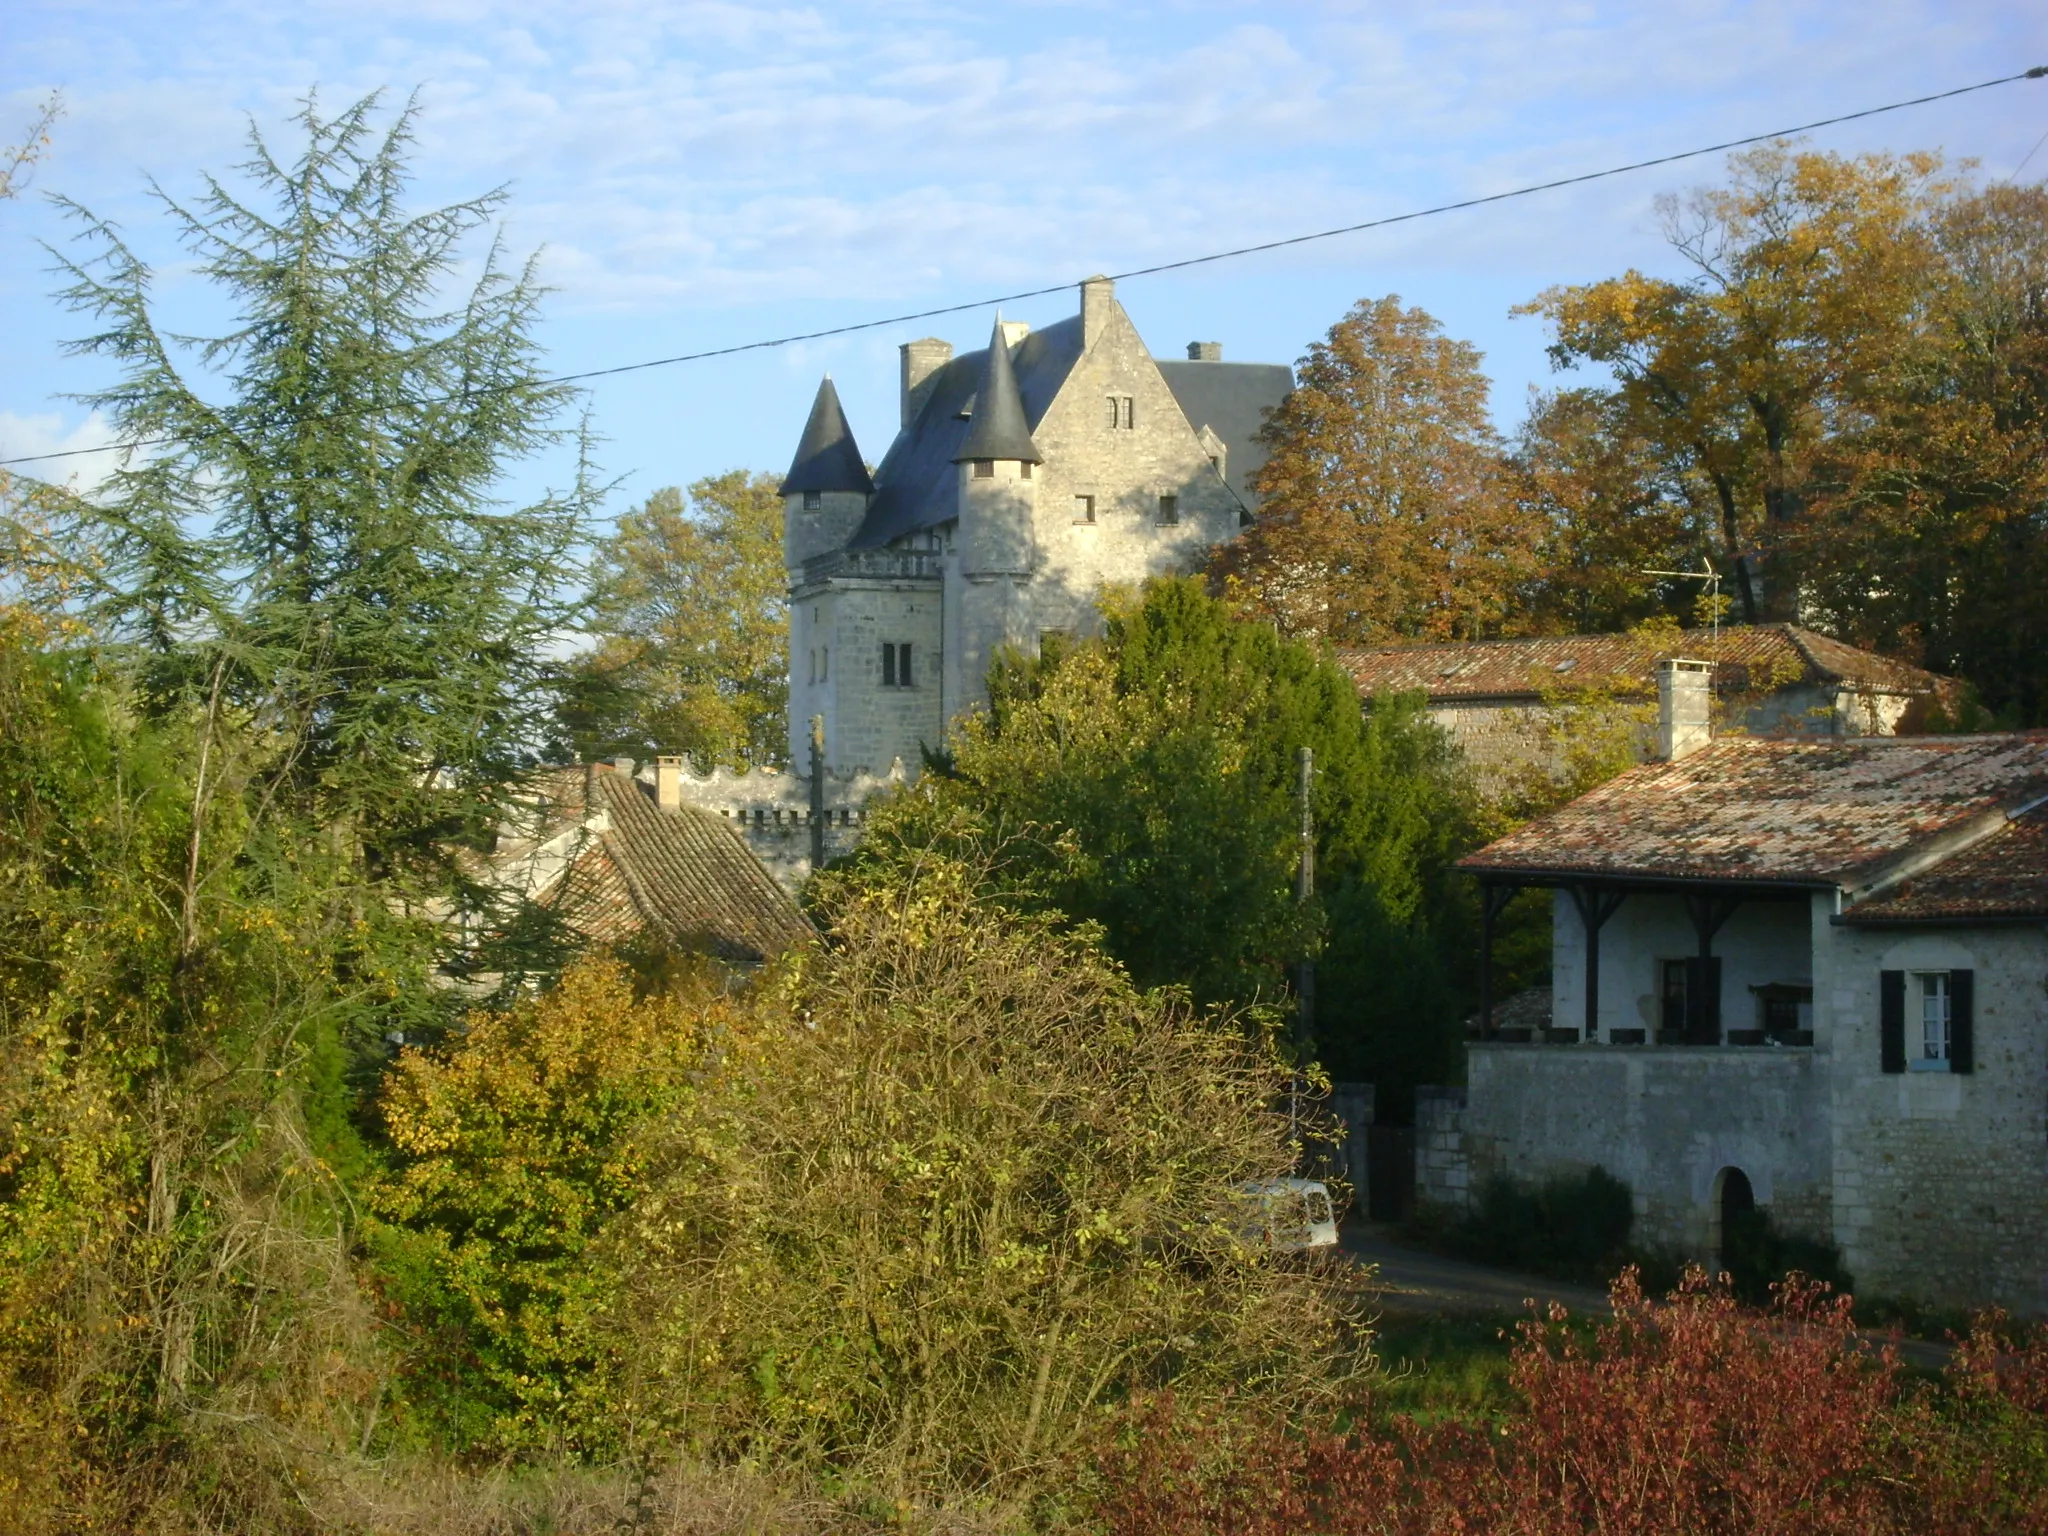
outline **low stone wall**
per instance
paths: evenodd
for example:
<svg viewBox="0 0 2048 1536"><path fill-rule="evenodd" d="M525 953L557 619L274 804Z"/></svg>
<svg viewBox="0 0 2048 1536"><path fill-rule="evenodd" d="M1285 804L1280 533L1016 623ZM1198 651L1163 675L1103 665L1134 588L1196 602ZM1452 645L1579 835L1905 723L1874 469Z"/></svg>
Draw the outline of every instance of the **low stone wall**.
<svg viewBox="0 0 2048 1536"><path fill-rule="evenodd" d="M1468 1046L1468 1101L1455 1113L1438 1111L1445 1142L1430 1175L1447 1201L1461 1171L1449 1140L1455 1122L1467 1187L1497 1172L1530 1182L1599 1166L1628 1184L1635 1195L1636 1238L1710 1261L1719 1251L1719 1200L1723 1174L1737 1168L1749 1179L1757 1202L1782 1230L1827 1240L1831 1227L1829 1108L1811 1050L1794 1048L1550 1046L1482 1042Z"/></svg>

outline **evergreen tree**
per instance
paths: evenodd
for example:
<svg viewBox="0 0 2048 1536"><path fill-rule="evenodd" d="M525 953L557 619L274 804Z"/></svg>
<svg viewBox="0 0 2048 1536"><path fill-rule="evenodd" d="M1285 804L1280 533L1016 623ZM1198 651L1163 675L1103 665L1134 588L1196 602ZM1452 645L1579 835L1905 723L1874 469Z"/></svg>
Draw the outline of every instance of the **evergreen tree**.
<svg viewBox="0 0 2048 1536"><path fill-rule="evenodd" d="M157 315L151 270L111 224L74 205L86 251L64 262L67 301L102 327L73 348L117 363L120 381L84 398L110 416L131 452L84 518L108 558L97 617L137 655L156 709L192 706L244 722L274 748L259 792L276 811L320 832L371 878L398 881L410 897L448 897L456 887L452 847L488 838L547 708L545 643L569 621L574 549L598 493L584 467L568 490L519 509L499 505L492 493L511 465L561 441L572 392L543 379L534 329L539 292L531 265L511 270L494 237L467 292L447 293L470 242L503 204L502 191L423 213L404 206L414 110L409 104L379 133L373 95L329 119L310 98L298 116L304 147L287 163L252 129L248 199L212 177L189 207L158 188L156 198L235 318L218 336L173 337Z"/></svg>

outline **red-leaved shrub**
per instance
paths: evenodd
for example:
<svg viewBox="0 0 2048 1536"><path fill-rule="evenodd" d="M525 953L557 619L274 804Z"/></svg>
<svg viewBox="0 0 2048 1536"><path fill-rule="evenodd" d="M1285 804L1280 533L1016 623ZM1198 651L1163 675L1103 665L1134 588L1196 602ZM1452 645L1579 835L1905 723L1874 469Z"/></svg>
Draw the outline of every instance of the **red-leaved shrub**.
<svg viewBox="0 0 2048 1536"><path fill-rule="evenodd" d="M1655 1536L1801 1536L2048 1531L2048 1345L2048 1329L2016 1342L1989 1319L1962 1346L1943 1392L1904 1392L1894 1351L1857 1337L1847 1300L1795 1275L1779 1286L1771 1308L1747 1308L1695 1269L1663 1303L1648 1304L1631 1272L1613 1285L1614 1316L1585 1340L1558 1311L1524 1324L1511 1371L1520 1406L1492 1426L1388 1419L1363 1403L1349 1433L1320 1433L1223 1414L1189 1415L1164 1396L1135 1405L1120 1434L1096 1455L1096 1517L1109 1536Z"/></svg>

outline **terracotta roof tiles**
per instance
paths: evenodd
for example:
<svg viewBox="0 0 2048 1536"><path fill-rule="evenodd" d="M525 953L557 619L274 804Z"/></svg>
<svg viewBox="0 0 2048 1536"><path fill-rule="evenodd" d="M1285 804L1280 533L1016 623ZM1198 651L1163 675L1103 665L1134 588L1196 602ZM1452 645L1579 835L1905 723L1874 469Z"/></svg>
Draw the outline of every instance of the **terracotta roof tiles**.
<svg viewBox="0 0 2048 1536"><path fill-rule="evenodd" d="M1902 882L1848 908L1843 917L1850 922L1893 923L1976 921L2048 921L2048 808L2037 808L1920 876Z"/></svg>

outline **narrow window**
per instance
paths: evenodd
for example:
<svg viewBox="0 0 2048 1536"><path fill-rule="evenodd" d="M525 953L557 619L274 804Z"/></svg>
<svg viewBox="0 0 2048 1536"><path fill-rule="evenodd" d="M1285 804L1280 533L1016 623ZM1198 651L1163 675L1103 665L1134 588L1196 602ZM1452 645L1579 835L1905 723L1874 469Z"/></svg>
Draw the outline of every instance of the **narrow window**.
<svg viewBox="0 0 2048 1536"><path fill-rule="evenodd" d="M1162 526L1176 525L1179 521L1178 506L1178 497L1174 494L1161 494L1158 500L1157 523Z"/></svg>
<svg viewBox="0 0 2048 1536"><path fill-rule="evenodd" d="M1125 429L1134 429L1135 425L1134 406L1134 401L1132 397L1122 397L1122 407L1123 425Z"/></svg>
<svg viewBox="0 0 2048 1536"><path fill-rule="evenodd" d="M1108 414L1108 425L1112 430L1121 425L1121 413L1119 397L1111 396L1107 398Z"/></svg>
<svg viewBox="0 0 2048 1536"><path fill-rule="evenodd" d="M802 493L802 508L807 511L815 511L822 508L822 492L818 490L807 490Z"/></svg>
<svg viewBox="0 0 2048 1536"><path fill-rule="evenodd" d="M1095 499L1093 495L1075 495L1073 499L1073 522L1084 524L1092 524L1095 520Z"/></svg>
<svg viewBox="0 0 2048 1536"><path fill-rule="evenodd" d="M912 648L910 642L901 642L898 647L898 659L897 670L899 687L908 688L913 685L912 668Z"/></svg>
<svg viewBox="0 0 2048 1536"><path fill-rule="evenodd" d="M1028 481L1033 475L1033 464L1029 461L1020 461L1019 478Z"/></svg>
<svg viewBox="0 0 2048 1536"><path fill-rule="evenodd" d="M882 659L882 675L883 687L896 687L896 648L893 642L883 642L881 647Z"/></svg>
<svg viewBox="0 0 2048 1536"><path fill-rule="evenodd" d="M1682 959L1660 961L1660 1021L1661 1031L1674 1038L1681 1036L1687 1027L1688 962Z"/></svg>
<svg viewBox="0 0 2048 1536"><path fill-rule="evenodd" d="M1918 1071L1949 1071L1951 1048L1951 998L1950 973L1943 971L1914 973L1912 990L1918 1012L1918 1046L1909 1056L1909 1068Z"/></svg>
<svg viewBox="0 0 2048 1536"><path fill-rule="evenodd" d="M821 684L829 681L829 647L819 649L819 663L818 680Z"/></svg>
<svg viewBox="0 0 2048 1536"><path fill-rule="evenodd" d="M987 459L973 460L972 472L973 478L992 478L994 474L994 461Z"/></svg>
<svg viewBox="0 0 2048 1536"><path fill-rule="evenodd" d="M909 642L882 642L882 681L885 688L909 688L913 685L912 664L912 648Z"/></svg>

